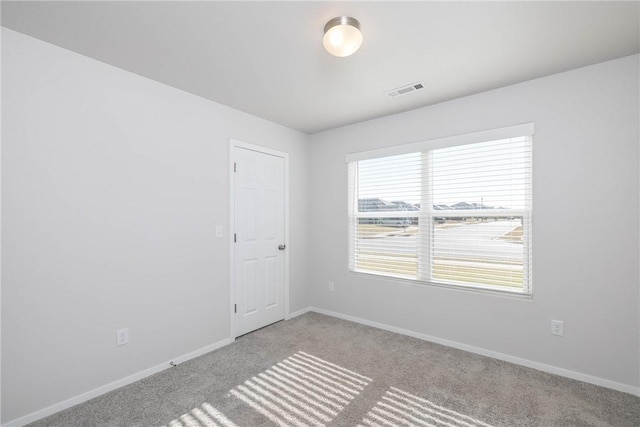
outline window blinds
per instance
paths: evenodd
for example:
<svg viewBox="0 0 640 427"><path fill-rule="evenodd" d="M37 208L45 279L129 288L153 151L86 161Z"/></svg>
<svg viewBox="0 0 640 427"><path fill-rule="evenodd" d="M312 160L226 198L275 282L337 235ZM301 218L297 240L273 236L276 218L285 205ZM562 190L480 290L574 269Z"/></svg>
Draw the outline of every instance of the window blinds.
<svg viewBox="0 0 640 427"><path fill-rule="evenodd" d="M367 271L417 279L418 258L418 241L416 234L419 221L421 192L422 161L420 152L408 154L368 160L353 163L352 167L356 175L354 192L352 197L353 213L351 220L352 228L352 256L351 263L356 271Z"/></svg>
<svg viewBox="0 0 640 427"><path fill-rule="evenodd" d="M524 135L468 144L450 144L440 148L353 161L349 163L350 270L403 278L433 283L487 288L527 293L531 290L532 135Z"/></svg>

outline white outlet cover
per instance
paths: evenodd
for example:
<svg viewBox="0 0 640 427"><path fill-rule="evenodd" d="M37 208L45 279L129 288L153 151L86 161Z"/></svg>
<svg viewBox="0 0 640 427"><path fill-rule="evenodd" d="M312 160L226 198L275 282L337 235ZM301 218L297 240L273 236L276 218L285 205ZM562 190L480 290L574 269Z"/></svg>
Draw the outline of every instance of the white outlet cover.
<svg viewBox="0 0 640 427"><path fill-rule="evenodd" d="M219 238L224 236L223 230L223 226L221 225L216 225L216 231L215 229L216 237L218 237Z"/></svg>
<svg viewBox="0 0 640 427"><path fill-rule="evenodd" d="M128 328L122 328L117 331L117 345L119 346L127 344L129 341L129 333Z"/></svg>
<svg viewBox="0 0 640 427"><path fill-rule="evenodd" d="M559 336L563 336L564 335L563 330L563 321L557 320L552 320L551 323L551 334Z"/></svg>

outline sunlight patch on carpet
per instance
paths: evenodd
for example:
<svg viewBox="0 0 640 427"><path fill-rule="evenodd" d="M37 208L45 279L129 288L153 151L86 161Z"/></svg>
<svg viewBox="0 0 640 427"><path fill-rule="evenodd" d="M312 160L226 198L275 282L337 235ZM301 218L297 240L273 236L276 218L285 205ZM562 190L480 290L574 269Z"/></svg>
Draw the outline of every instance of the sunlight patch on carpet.
<svg viewBox="0 0 640 427"><path fill-rule="evenodd" d="M232 389L230 393L279 426L290 427L324 426L331 422L351 401L357 397L372 380L365 376L307 353L300 351Z"/></svg>
<svg viewBox="0 0 640 427"><path fill-rule="evenodd" d="M200 407L195 408L188 413L182 415L177 419L171 421L168 425L168 427L239 427L231 421L221 412L208 403L204 402Z"/></svg>
<svg viewBox="0 0 640 427"><path fill-rule="evenodd" d="M275 425L282 427L323 427L329 425L373 380L358 373L304 352L300 351L271 367L230 390L229 395L238 399ZM356 427L493 427L487 423L437 404L428 400L395 387L389 387L374 406L368 412ZM207 402L173 420L166 427L245 427L235 423Z"/></svg>
<svg viewBox="0 0 640 427"><path fill-rule="evenodd" d="M493 427L479 420L433 403L427 400L403 391L392 386L366 415L358 427L389 427L412 426L437 427L443 426L450 427Z"/></svg>

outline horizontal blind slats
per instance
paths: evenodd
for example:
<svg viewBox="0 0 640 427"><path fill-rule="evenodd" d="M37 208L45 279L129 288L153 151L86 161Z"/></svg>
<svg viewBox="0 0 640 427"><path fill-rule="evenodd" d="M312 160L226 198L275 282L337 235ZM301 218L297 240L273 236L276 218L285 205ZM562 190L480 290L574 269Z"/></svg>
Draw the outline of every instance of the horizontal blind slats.
<svg viewBox="0 0 640 427"><path fill-rule="evenodd" d="M531 186L532 164L531 136L505 139L351 162L350 167L350 268L355 271L450 284L481 286L515 289L527 292L530 286Z"/></svg>

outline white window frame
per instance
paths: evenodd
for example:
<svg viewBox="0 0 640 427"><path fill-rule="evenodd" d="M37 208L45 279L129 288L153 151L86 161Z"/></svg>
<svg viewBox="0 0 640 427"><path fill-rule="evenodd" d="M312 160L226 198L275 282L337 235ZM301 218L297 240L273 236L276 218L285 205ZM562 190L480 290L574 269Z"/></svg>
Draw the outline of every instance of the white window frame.
<svg viewBox="0 0 640 427"><path fill-rule="evenodd" d="M528 199L529 205L520 210L512 209L508 211L509 215L523 217L523 238L527 253L525 257L527 262L523 262L523 288L506 288L488 285L451 283L423 279L431 276L433 245L425 245L430 249L426 252L418 255L418 279L404 278L400 275L382 272L360 271L356 268L355 259L357 240L353 233L360 218L392 218L400 216L411 218L418 217L421 224L431 224L435 217L480 217L505 216L505 210L491 209L434 210L431 195L427 193L430 185L423 185L422 205L428 207L419 211L394 211L358 212L358 191L355 180L357 161L421 152L423 156L429 156L432 150L443 148L527 136L534 137L534 123L527 123L518 125L414 143L400 145L346 155L345 160L348 165L349 175L348 180L349 184L348 209L349 231L348 245L349 255L349 272L399 280L408 280L415 283L458 288L477 289L482 291L522 295L530 297L533 295L532 273L532 197ZM419 227L418 238L433 241L433 227ZM532 192L533 182L530 177L529 184ZM423 161L423 167L427 166L429 161ZM430 177L430 173L425 173L424 177ZM418 247L426 247L419 244Z"/></svg>

